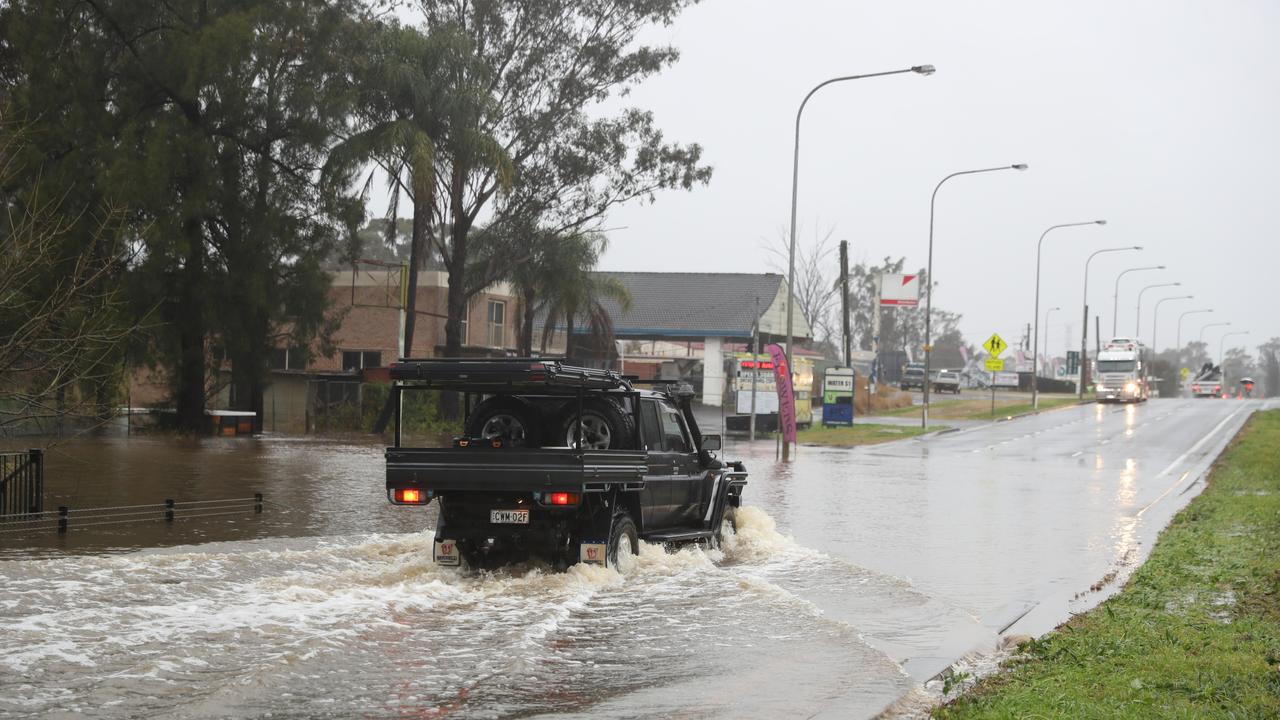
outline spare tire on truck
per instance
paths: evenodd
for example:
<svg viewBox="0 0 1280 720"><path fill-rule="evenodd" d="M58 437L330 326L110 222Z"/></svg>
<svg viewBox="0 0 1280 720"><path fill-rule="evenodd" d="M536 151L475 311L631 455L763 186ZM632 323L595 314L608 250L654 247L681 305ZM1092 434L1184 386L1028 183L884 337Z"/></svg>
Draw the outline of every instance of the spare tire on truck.
<svg viewBox="0 0 1280 720"><path fill-rule="evenodd" d="M607 398L588 398L582 403L582 443L585 448L595 450L618 449L633 449L635 429L634 418L615 400ZM577 448L578 405L576 400L566 405L554 426L557 435L549 441L558 446Z"/></svg>
<svg viewBox="0 0 1280 720"><path fill-rule="evenodd" d="M528 447L535 448L541 446L541 414L537 408L522 400L508 396L494 396L482 402L474 408L467 420L465 430L468 437L489 439L500 438L513 447Z"/></svg>

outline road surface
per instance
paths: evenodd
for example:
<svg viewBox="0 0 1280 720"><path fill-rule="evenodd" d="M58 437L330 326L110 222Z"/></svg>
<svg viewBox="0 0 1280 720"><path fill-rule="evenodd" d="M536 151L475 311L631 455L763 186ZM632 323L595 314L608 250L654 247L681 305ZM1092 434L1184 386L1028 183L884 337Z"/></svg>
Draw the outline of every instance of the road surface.
<svg viewBox="0 0 1280 720"><path fill-rule="evenodd" d="M59 712L94 717L608 717L869 717L905 698L908 712L930 678L963 655L992 652L1002 633L1040 633L1105 597L1144 558L1161 526L1194 495L1206 468L1259 401L1160 400L1141 406L1081 406L910 441L848 450L802 447L791 464L775 462L773 442L733 443L724 454L745 459L751 474L738 534L720 551L644 549L637 567L626 574L581 566L559 575L535 567L469 577L430 565L430 512L385 507L376 447L263 441L236 474L226 443L210 442L178 450L149 441L81 449L137 484L141 470L118 465L145 461L169 478L208 477L216 458L232 484L265 481L252 468L273 467L280 507L259 517L67 536L64 540L5 540L0 584L0 714L36 718ZM120 548L191 543L119 554Z"/></svg>

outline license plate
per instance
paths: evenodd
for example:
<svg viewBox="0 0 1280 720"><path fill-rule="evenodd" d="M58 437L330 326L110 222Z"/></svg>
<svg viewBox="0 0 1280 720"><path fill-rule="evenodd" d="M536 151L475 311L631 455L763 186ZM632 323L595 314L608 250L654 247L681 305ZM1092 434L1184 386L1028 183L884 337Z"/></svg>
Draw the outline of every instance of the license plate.
<svg viewBox="0 0 1280 720"><path fill-rule="evenodd" d="M504 510L492 509L490 515L490 522L493 524L529 524L529 510Z"/></svg>

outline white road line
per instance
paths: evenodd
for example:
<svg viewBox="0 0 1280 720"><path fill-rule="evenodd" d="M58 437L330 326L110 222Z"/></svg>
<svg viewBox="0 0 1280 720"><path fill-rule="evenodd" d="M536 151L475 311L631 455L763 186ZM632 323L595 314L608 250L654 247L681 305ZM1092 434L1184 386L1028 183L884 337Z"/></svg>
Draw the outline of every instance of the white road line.
<svg viewBox="0 0 1280 720"><path fill-rule="evenodd" d="M1228 423L1234 419L1244 408L1240 408L1233 412L1206 434L1194 445L1171 463L1163 470L1157 474L1156 478L1164 476L1185 460L1189 456L1198 450L1224 427ZM1140 510L1136 515L1139 517L1163 499L1184 481L1191 471L1187 469L1181 476L1156 498Z"/></svg>

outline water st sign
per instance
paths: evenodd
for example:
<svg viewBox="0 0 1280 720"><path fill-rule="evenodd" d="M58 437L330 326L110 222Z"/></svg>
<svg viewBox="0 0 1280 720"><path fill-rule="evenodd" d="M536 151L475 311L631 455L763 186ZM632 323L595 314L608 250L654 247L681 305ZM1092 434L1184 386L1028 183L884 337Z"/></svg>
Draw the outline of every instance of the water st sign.
<svg viewBox="0 0 1280 720"><path fill-rule="evenodd" d="M823 389L823 412L822 421L824 426L849 426L853 425L854 408L853 404L855 374L852 368L833 367L825 370Z"/></svg>

